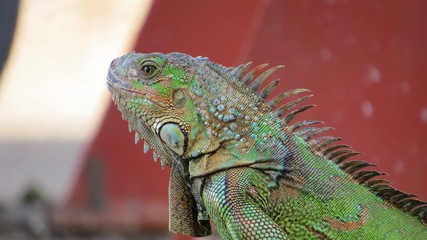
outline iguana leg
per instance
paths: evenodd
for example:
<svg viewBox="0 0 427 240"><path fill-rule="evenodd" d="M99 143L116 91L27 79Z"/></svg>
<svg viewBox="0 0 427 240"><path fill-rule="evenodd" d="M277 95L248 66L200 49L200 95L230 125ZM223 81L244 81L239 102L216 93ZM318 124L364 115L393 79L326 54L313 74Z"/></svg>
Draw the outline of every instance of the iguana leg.
<svg viewBox="0 0 427 240"><path fill-rule="evenodd" d="M258 184L253 184L260 179L260 173L250 174L247 172L256 172L251 169L236 168L221 172L215 174L207 177L203 191L203 197L206 208L218 231L223 239L231 239L235 240L240 239L289 239L281 228L263 211L262 206L259 206L250 195L250 190Z"/></svg>

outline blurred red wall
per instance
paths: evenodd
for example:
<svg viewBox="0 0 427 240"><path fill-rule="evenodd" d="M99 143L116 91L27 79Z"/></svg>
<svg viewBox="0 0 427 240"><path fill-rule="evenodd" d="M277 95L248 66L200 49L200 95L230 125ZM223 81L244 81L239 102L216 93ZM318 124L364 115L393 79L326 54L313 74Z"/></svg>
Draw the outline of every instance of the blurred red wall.
<svg viewBox="0 0 427 240"><path fill-rule="evenodd" d="M194 56L207 56L212 60L227 66L234 66L250 61L259 64L267 62L272 65L285 64L286 68L275 75L283 79L275 93L295 88L310 88L315 96L309 101L319 106L301 115L297 119L319 119L338 130L328 133L343 138L343 142L364 153L360 158L378 165L380 170L389 174L394 186L404 191L418 194L422 200L427 200L427 153L427 94L427 74L425 70L427 65L427 1L421 0L362 0L358 1L338 0L312 1L307 0L207 1L188 0L184 1L156 0L136 42L135 50L139 52L184 52ZM115 106L111 105L97 135L91 144L83 161L70 198L70 206L96 206L121 209L125 206L137 206L159 212L157 221L164 222L167 216L167 192L168 170L162 171L158 163L153 162L151 152L143 155L142 144L135 145L133 136L127 132L127 123L123 121ZM153 214L148 210L141 210L141 214ZM166 222L160 228L166 228Z"/></svg>

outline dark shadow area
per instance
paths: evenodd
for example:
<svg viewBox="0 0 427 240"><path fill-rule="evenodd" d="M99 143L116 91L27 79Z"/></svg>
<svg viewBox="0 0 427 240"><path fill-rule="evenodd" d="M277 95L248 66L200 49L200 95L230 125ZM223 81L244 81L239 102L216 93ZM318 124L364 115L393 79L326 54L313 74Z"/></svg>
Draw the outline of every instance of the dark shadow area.
<svg viewBox="0 0 427 240"><path fill-rule="evenodd" d="M5 63L9 55L10 49L14 34L16 25L19 6L19 0L12 1L6 0L0 0L0 58L0 74L2 71Z"/></svg>

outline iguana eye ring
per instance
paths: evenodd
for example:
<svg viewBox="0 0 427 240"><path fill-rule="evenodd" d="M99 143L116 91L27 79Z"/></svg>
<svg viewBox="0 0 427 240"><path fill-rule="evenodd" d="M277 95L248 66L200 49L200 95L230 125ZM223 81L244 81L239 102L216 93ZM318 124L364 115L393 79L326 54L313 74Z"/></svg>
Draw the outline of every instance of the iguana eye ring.
<svg viewBox="0 0 427 240"><path fill-rule="evenodd" d="M141 66L140 71L143 78L148 79L150 79L156 76L158 72L158 67L156 63L152 61L146 61L141 64Z"/></svg>

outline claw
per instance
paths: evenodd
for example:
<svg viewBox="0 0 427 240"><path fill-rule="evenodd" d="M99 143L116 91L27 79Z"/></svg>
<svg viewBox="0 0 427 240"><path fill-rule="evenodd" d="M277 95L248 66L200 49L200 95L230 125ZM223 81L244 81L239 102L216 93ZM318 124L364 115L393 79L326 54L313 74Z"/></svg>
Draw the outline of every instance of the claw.
<svg viewBox="0 0 427 240"><path fill-rule="evenodd" d="M158 160L158 155L157 154L153 152L153 156L155 162L156 161Z"/></svg>
<svg viewBox="0 0 427 240"><path fill-rule="evenodd" d="M129 132L132 132L133 129L130 123L129 122L128 127ZM123 115L122 116L123 118Z"/></svg>

